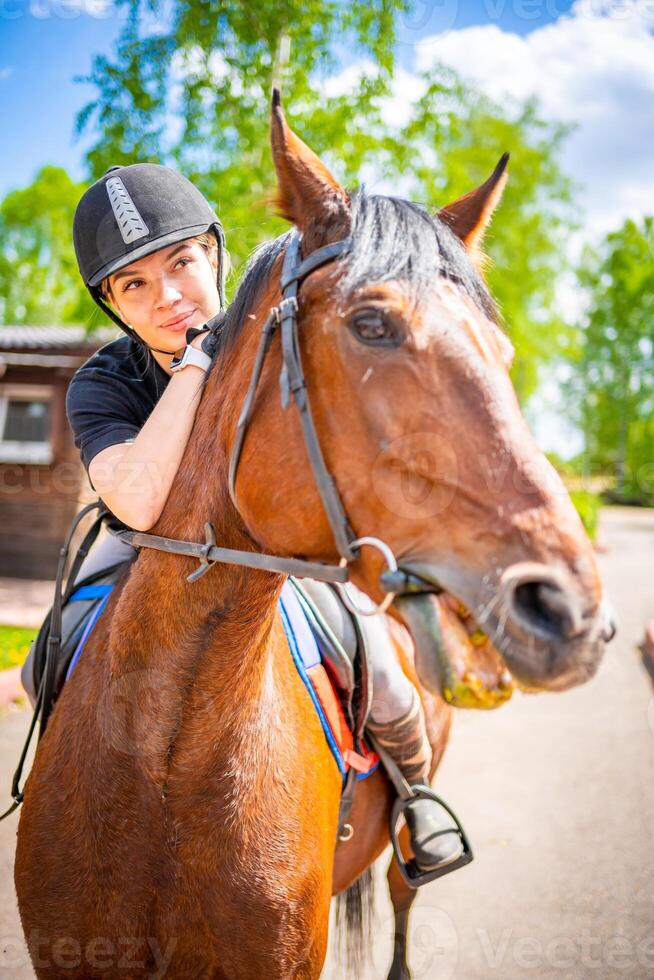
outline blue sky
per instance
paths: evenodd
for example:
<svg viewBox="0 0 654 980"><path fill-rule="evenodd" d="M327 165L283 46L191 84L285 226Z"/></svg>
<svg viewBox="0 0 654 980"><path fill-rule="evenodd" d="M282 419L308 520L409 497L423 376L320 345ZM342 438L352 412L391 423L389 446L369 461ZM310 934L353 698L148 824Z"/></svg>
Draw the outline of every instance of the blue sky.
<svg viewBox="0 0 654 980"><path fill-rule="evenodd" d="M125 14L105 5L105 0L0 0L0 119L3 135L3 151L0 157L0 197L12 188L29 183L37 169L45 163L62 164L78 179L84 178L83 151L89 140L75 142L73 136L75 114L95 94L92 86L73 82L74 76L88 74L94 54L110 54ZM482 0L429 0L416 3L414 13L402 16L399 26L399 62L407 68L413 63L415 46L424 38L446 30L495 23L503 30L522 35L542 26L570 7L568 0Z"/></svg>
<svg viewBox="0 0 654 980"><path fill-rule="evenodd" d="M36 170L46 162L65 165L77 177L83 177L82 157L85 144L73 141L75 113L95 95L93 86L75 83L72 77L89 73L94 53L110 53L121 24L115 12L104 18L79 12L68 20L56 14L64 7L53 0L39 0L30 7L31 0L5 0L0 7L0 118L3 134L3 150L0 156L0 196L9 189L29 183ZM44 16L35 16L31 9L40 11Z"/></svg>
<svg viewBox="0 0 654 980"><path fill-rule="evenodd" d="M399 38L401 44L413 46L422 38L450 30L459 30L478 25L495 24L505 31L523 35L555 20L570 9L573 0L422 0L415 4L412 12L401 16Z"/></svg>

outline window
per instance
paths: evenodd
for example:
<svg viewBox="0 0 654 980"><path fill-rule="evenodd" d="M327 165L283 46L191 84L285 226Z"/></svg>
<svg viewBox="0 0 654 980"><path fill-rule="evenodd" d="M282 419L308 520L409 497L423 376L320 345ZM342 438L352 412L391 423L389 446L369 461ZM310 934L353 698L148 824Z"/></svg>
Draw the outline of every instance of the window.
<svg viewBox="0 0 654 980"><path fill-rule="evenodd" d="M0 386L0 462L50 463L52 458L52 452L50 438L50 406L52 389L47 386L33 385Z"/></svg>

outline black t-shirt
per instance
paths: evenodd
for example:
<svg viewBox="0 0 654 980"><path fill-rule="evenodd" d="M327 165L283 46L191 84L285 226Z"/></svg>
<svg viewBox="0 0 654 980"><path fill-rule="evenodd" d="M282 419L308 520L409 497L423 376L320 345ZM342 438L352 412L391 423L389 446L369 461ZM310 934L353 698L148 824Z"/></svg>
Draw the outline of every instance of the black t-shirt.
<svg viewBox="0 0 654 980"><path fill-rule="evenodd" d="M101 451L111 446L134 439L150 415L171 378L147 350L129 336L123 336L105 345L90 357L75 373L69 385L66 398L66 413L87 474L91 460ZM122 524L116 519L109 526L124 528Z"/></svg>

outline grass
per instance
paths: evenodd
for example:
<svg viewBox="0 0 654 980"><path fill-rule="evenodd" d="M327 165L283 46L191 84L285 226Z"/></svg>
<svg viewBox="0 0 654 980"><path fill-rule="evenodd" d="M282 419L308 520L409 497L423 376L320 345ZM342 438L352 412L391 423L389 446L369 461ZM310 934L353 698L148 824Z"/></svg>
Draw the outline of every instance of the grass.
<svg viewBox="0 0 654 980"><path fill-rule="evenodd" d="M595 540L598 525L599 513L601 506L601 500L598 494L580 490L570 492L570 497L580 516L587 532L591 540Z"/></svg>
<svg viewBox="0 0 654 980"><path fill-rule="evenodd" d="M30 643L37 633L38 629L7 625L0 625L0 670L2 670L21 665L24 661L28 651Z"/></svg>

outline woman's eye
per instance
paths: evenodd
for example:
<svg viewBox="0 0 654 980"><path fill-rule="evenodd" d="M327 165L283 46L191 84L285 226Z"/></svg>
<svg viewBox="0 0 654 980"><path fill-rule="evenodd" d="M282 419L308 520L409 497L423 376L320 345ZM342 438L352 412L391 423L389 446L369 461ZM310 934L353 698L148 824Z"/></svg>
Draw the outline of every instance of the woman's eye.
<svg viewBox="0 0 654 980"><path fill-rule="evenodd" d="M371 308L357 312L351 319L350 327L357 338L364 343L384 346L398 346L401 339L382 309Z"/></svg>
<svg viewBox="0 0 654 980"><path fill-rule="evenodd" d="M143 280L139 280L135 279L136 280L131 280L129 281L124 285L123 292L128 290L129 289L133 286L137 286L141 284Z"/></svg>
<svg viewBox="0 0 654 980"><path fill-rule="evenodd" d="M177 265L179 266L180 263L183 263L182 268L189 264L192 260L190 257L180 257L178 260Z"/></svg>

